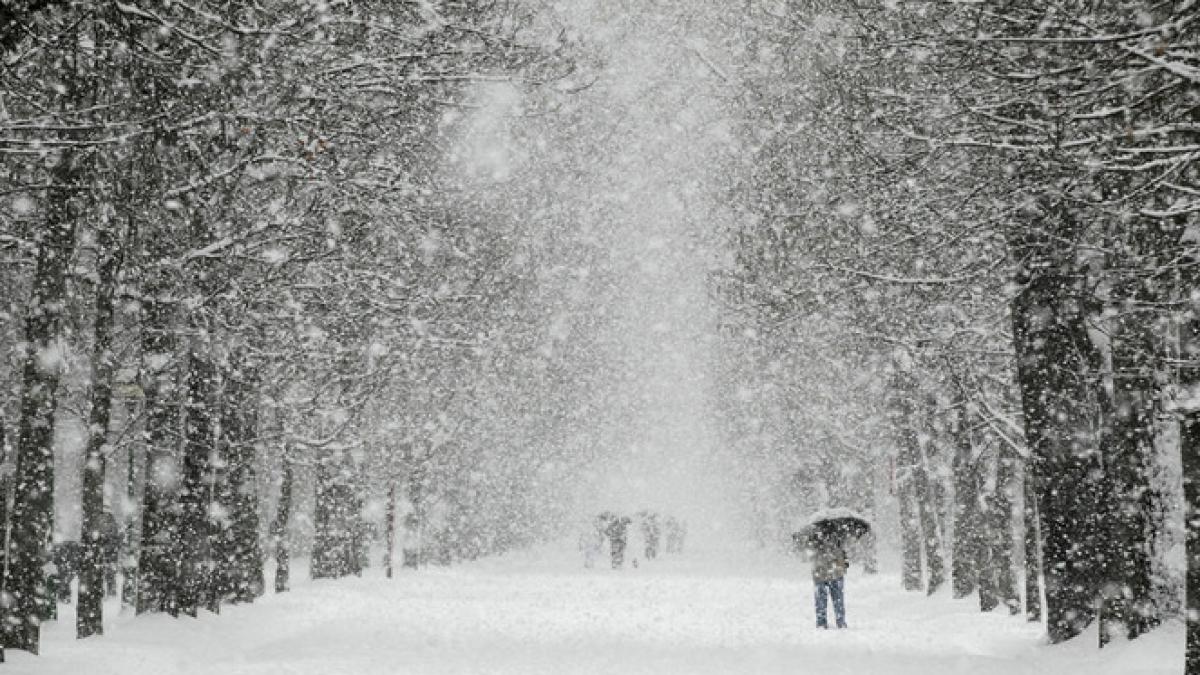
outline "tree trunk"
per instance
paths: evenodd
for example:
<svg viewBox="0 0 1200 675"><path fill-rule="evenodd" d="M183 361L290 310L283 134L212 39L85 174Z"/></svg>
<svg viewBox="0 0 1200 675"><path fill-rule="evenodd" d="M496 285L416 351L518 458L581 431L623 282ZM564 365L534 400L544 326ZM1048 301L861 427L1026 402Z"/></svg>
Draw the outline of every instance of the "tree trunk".
<svg viewBox="0 0 1200 675"><path fill-rule="evenodd" d="M104 486L107 457L107 444L111 418L113 370L112 333L114 321L114 303L122 257L122 245L112 223L106 220L98 226L97 243L100 256L95 306L91 404L82 486L81 535L82 552L80 564L77 616L77 638L103 633L102 613L105 583L106 548L111 545L104 507Z"/></svg>
<svg viewBox="0 0 1200 675"><path fill-rule="evenodd" d="M258 414L256 381L252 377L244 360L237 360L227 380L221 427L227 475L224 484L222 504L229 517L229 524L221 538L224 545L218 559L227 570L224 575L228 588L223 591L234 603L251 602L262 594L264 586L262 555L258 534L259 528L257 482L255 467L255 446L258 436Z"/></svg>
<svg viewBox="0 0 1200 675"><path fill-rule="evenodd" d="M1189 675L1200 675L1200 409L1184 411L1181 432L1181 449L1184 471L1183 481L1186 505L1185 509L1186 547L1187 568L1186 575L1186 625L1185 672ZM1198 349L1187 357L1193 361L1200 359L1200 323L1190 327L1191 337ZM1200 367L1193 365L1188 368L1190 372L1184 381L1193 391L1200 383Z"/></svg>
<svg viewBox="0 0 1200 675"><path fill-rule="evenodd" d="M355 538L354 528L357 522L357 512L353 490L337 470L341 460L330 456L317 464L314 524L315 529L311 563L311 575L313 579L343 577L353 573L356 564L353 542Z"/></svg>
<svg viewBox="0 0 1200 675"><path fill-rule="evenodd" d="M212 572L212 529L209 516L211 474L212 468L210 459L214 450L214 439L211 403L216 371L208 355L193 350L189 358L184 436L185 449L179 503L180 518L176 546L182 567L177 589L180 611L195 617L200 605L208 600L211 590Z"/></svg>
<svg viewBox="0 0 1200 675"><path fill-rule="evenodd" d="M930 458L934 446L929 442L920 442L919 435L915 450L917 462L914 466L914 485L924 552L924 557L927 568L927 594L932 595L938 591L945 582L945 564L941 553L943 541L940 517L943 505L941 485L931 477ZM924 409L928 412L918 423L927 430L926 439L934 438L933 417L937 402L926 397Z"/></svg>
<svg viewBox="0 0 1200 675"><path fill-rule="evenodd" d="M969 418L966 402L962 401L958 410L957 427L955 431L956 446L953 467L955 493L954 498L955 513L953 551L953 598L963 598L975 593L980 584L980 563L982 558L983 526L979 505L981 488L978 469L969 427Z"/></svg>
<svg viewBox="0 0 1200 675"><path fill-rule="evenodd" d="M862 544L863 569L866 574L877 574L879 570L878 559L878 538L874 527L864 536ZM867 490L868 507L867 511L876 523L878 521L878 514L876 488L876 482L878 475L877 471L869 472L870 484Z"/></svg>
<svg viewBox="0 0 1200 675"><path fill-rule="evenodd" d="M995 609L1000 603L998 578L999 574L999 561L995 560L996 547L993 541L998 535L995 529L995 512L997 507L994 494L983 495L980 516L980 523L986 523L985 543L980 547L980 556L978 560L978 592L980 611L989 612Z"/></svg>
<svg viewBox="0 0 1200 675"><path fill-rule="evenodd" d="M386 548L384 560L386 575L389 579L393 577L394 550L396 535L396 484L394 480L389 483L388 499L386 509L385 521L386 535Z"/></svg>
<svg viewBox="0 0 1200 675"><path fill-rule="evenodd" d="M140 537L138 533L140 520L137 505L137 486L138 482L136 457L140 451L144 455L144 448L139 444L130 444L128 448L126 472L126 503L124 517L124 528L120 561L120 568L122 573L121 606L137 609L138 570L137 563ZM130 418L137 416L130 410Z"/></svg>
<svg viewBox="0 0 1200 675"><path fill-rule="evenodd" d="M145 421L143 435L146 455L141 515L142 520L137 581L137 612L166 612L174 616L179 613L176 595L177 558L174 544L177 524L175 494L178 488L177 433L176 381L174 321L175 305L170 298L169 278L164 270L149 270L154 276L147 280L144 291L142 325L142 364L141 371ZM165 256L163 233L152 233L143 260L156 261Z"/></svg>
<svg viewBox="0 0 1200 675"><path fill-rule="evenodd" d="M1093 431L1095 419L1095 385L1088 378L1097 370L1096 353L1087 331L1085 298L1079 288L1082 280L1068 271L1074 257L1050 258L1046 266L1026 265L1030 279L1012 304L1018 383L1021 395L1042 546L1042 572L1045 584L1048 635L1054 644L1079 635L1094 619L1103 569L1100 562L1103 513L1106 497L1098 483L1101 467ZM1056 236L1071 241L1069 233L1055 232ZM1053 225L1049 217L1042 222Z"/></svg>
<svg viewBox="0 0 1200 675"><path fill-rule="evenodd" d="M1037 491L1034 485L1034 478L1027 462L1023 480L1024 494L1024 507L1023 511L1024 525L1025 597L1025 609L1027 621L1039 623L1042 619L1042 553Z"/></svg>
<svg viewBox="0 0 1200 675"><path fill-rule="evenodd" d="M48 214L46 226L37 235L38 253L29 311L25 326L25 338L29 346L25 350L11 522L9 558L3 590L12 599L4 620L4 644L37 654L40 640L40 621L54 601L46 588L45 568L48 562L54 515L54 463L53 440L58 386L62 369L61 355L55 342L59 335L66 304L66 279L74 241L76 213L74 202L79 173L73 156L68 151L53 174L53 183L48 189Z"/></svg>
<svg viewBox="0 0 1200 675"><path fill-rule="evenodd" d="M995 575L996 590L999 600L1008 607L1009 613L1015 615L1021 611L1021 602L1016 581L1014 558L1013 498L1019 461L1014 450L1003 445L998 449L996 485L991 500L991 509L988 528L987 545L992 570Z"/></svg>
<svg viewBox="0 0 1200 675"><path fill-rule="evenodd" d="M911 378L906 374L896 374L892 383L893 401L889 411L894 432L897 436L898 449L896 475L903 561L902 579L904 590L914 591L923 589L921 557L922 538L920 533L919 498L915 486L919 449L919 442L914 421L915 407L913 398L916 394Z"/></svg>
<svg viewBox="0 0 1200 675"><path fill-rule="evenodd" d="M1186 537L1185 544L1187 565L1185 587L1186 628L1185 675L1200 675L1200 407L1194 404L1180 411L1180 444L1185 502L1184 519ZM1179 380L1183 400L1196 401L1200 390L1200 304L1194 294L1195 284L1186 284L1184 297L1189 297L1187 291L1191 291L1190 316L1186 317L1181 328L1181 355L1185 365L1180 369Z"/></svg>
<svg viewBox="0 0 1200 675"><path fill-rule="evenodd" d="M932 595L937 592L945 581L945 565L941 553L941 537L937 514L938 510L934 487L928 477L928 471L922 466L918 466L915 484L916 500L919 513L921 535L928 575L926 593Z"/></svg>
<svg viewBox="0 0 1200 675"><path fill-rule="evenodd" d="M10 479L13 461L9 454L7 444L7 428L4 418L0 414L0 592L3 591L7 567L9 544ZM5 635L0 628L0 663L4 662ZM0 619L4 619L4 613L0 611Z"/></svg>
<svg viewBox="0 0 1200 675"><path fill-rule="evenodd" d="M276 593L287 591L289 587L290 565L287 532L292 504L292 496L294 477L294 471L290 454L290 447L284 446L281 490L275 519L272 523L270 531L274 546L277 566L275 571L274 586Z"/></svg>
<svg viewBox="0 0 1200 675"><path fill-rule="evenodd" d="M1112 397L1105 416L1108 423L1102 448L1105 462L1104 476L1113 504L1106 522L1108 534L1103 540L1108 544L1105 559L1108 572L1101 605L1100 644L1104 645L1111 639L1110 630L1117 624L1123 625L1127 639L1133 639L1151 630L1159 621L1155 603L1152 567L1154 542L1160 529L1155 517L1159 497L1150 485L1154 447L1157 386L1154 380L1157 358L1154 340L1138 322L1146 320L1143 314L1132 314L1118 320L1112 345Z"/></svg>

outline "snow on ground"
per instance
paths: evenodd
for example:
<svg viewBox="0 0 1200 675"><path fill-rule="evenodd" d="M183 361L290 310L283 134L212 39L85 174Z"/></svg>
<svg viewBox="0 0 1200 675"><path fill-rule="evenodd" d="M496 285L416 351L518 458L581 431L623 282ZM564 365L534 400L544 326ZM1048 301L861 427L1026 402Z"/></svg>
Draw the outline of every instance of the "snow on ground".
<svg viewBox="0 0 1200 675"><path fill-rule="evenodd" d="M118 615L112 609L104 637L74 641L72 609L46 628L43 657L10 651L3 673L60 675L265 674L325 675L558 674L574 673L665 674L804 673L869 675L962 673L1015 675L1040 673L1106 675L1182 673L1183 629L1174 624L1136 641L1094 650L1094 635L1064 646L1044 646L1038 627L1000 613L980 614L972 602L902 592L894 575L865 576L853 567L847 582L849 631L815 629L806 564L794 559L695 553L663 559L635 570L585 569L570 550L545 550L454 567L402 572L390 581L374 568L362 578L315 582L299 580L291 593L267 596L252 605L223 608L220 615L204 614L198 619Z"/></svg>

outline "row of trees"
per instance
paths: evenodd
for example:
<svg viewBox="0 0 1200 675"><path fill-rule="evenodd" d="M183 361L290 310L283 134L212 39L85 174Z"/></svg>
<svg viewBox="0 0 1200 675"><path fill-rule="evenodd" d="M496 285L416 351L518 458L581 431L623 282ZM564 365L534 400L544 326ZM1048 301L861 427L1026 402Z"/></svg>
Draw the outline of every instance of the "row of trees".
<svg viewBox="0 0 1200 675"><path fill-rule="evenodd" d="M352 544L358 523L398 489L414 518L438 518L430 534L451 558L502 550L530 539L542 514L525 460L550 461L556 452L550 431L504 421L565 405L552 355L538 350L537 295L525 231L507 213L482 214L445 161L470 123L471 93L501 79L518 88L552 79L563 64L542 43L527 44L531 18L519 3L433 5L383 2L340 4L297 2L100 3L71 1L4 4L0 17L0 200L0 281L5 287L0 327L9 349L0 368L5 540L0 645L37 652L40 622L54 613L46 572L55 540L73 538L54 457L78 458L81 480L78 535L83 545L77 633L82 637L102 632L101 528L105 510L120 510L128 538L124 560L126 600L140 612L185 613L253 600L263 590L263 534L279 561L275 589L286 589L295 510L312 502L312 576L341 576L356 568ZM72 427L84 429L81 450L65 447Z"/></svg>
<svg viewBox="0 0 1200 675"><path fill-rule="evenodd" d="M354 569L352 523L399 490L414 519L440 523L440 542L462 556L500 550L533 536L525 524L554 509L532 497L595 450L607 381L599 371L619 341L590 338L623 287L604 250L628 245L604 221L648 214L726 224L728 254L713 284L725 302L720 345L723 424L751 504L779 519L781 495L801 491L818 500L866 508L897 497L906 587L935 591L949 578L955 594L1045 619L1052 640L1070 639L1101 617L1101 641L1118 625L1135 637L1173 613L1181 572L1166 564L1172 547L1188 547L1189 669L1200 670L1200 538L1179 505L1196 503L1195 292L1197 25L1195 2L832 2L661 3L650 29L671 37L670 51L602 55L623 68L663 66L657 84L688 113L635 103L656 93L615 86L600 93L622 99L613 120L524 93L557 78L572 37L516 3L97 3L63 0L3 4L0 10L0 190L0 274L7 289L0 324L12 357L1 364L9 514L4 576L5 644L35 651L46 599L44 569L56 522L55 442L72 418L82 419L81 535L86 548L78 633L99 632L98 532L105 501L123 491L133 550L126 576L140 611L192 612L259 593L264 529L286 576L289 530L313 483L313 576L336 576ZM597 169L586 162L608 141L636 142L656 140ZM737 178L729 200L706 198L716 176ZM522 145L546 167L523 166L510 147ZM521 115L521 99L537 114L512 131L504 121ZM586 92L589 77L577 72L562 89ZM668 165L677 176L664 177L632 161ZM609 134L575 134L588 123L612 125ZM676 154L682 131L704 135ZM633 191L627 170L654 179ZM529 135L498 146L488 139L508 133Z"/></svg>
<svg viewBox="0 0 1200 675"><path fill-rule="evenodd" d="M899 505L906 588L936 590L950 572L956 596L978 592L983 610L1004 603L1046 623L1052 641L1069 640L1099 618L1102 644L1118 629L1135 638L1177 612L1182 573L1168 562L1187 540L1188 672L1200 671L1195 474L1195 414L1197 163L1197 11L1193 2L828 3L744 3L738 56L748 158L737 192L743 216L729 236L736 258L720 275L731 343L760 356L756 369L771 386L750 386L739 418L767 427L769 434L740 441L818 448L795 461L820 468L822 452L850 458L873 471L888 464ZM1013 538L1023 533L1024 556L1014 556ZM848 484L828 462L830 483ZM1017 587L1024 558L1026 589Z"/></svg>

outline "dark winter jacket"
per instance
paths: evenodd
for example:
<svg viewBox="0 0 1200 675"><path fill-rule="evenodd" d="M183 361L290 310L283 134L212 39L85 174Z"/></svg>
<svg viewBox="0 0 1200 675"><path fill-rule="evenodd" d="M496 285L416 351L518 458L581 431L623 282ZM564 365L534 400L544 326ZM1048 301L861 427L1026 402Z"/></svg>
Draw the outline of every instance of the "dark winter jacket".
<svg viewBox="0 0 1200 675"><path fill-rule="evenodd" d="M810 549L810 558L812 562L812 576L814 582L821 582L832 581L844 576L848 564L845 550L838 541L821 541L815 543L814 548Z"/></svg>

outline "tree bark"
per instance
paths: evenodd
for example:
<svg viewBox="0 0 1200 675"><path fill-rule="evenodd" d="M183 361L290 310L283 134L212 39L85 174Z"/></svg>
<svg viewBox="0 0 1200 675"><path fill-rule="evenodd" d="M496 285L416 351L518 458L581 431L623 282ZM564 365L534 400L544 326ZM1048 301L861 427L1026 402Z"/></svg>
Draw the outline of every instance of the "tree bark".
<svg viewBox="0 0 1200 675"><path fill-rule="evenodd" d="M182 364L178 350L181 308L179 278L170 263L184 246L176 219L161 209L160 193L170 187L172 173L177 171L183 140L178 133L159 127L151 134L133 141L128 171L135 179L129 181L130 199L135 209L138 235L137 264L140 277L140 357L139 382L142 392L142 489L135 585L130 594L138 613L164 612L176 617L179 613L178 580L180 562L176 545L180 515L176 499L180 484L181 434L180 397L183 389ZM131 97L131 110L136 117L152 118L182 108L179 94L168 83L168 73L132 59L126 62L125 75ZM168 45L156 40L146 47L151 50Z"/></svg>
<svg viewBox="0 0 1200 675"><path fill-rule="evenodd" d="M954 598L963 598L975 593L980 586L980 565L982 557L983 525L979 506L981 487L978 467L970 432L968 411L965 400L960 402L955 437L956 445L953 463L955 520L954 525L952 584Z"/></svg>
<svg viewBox="0 0 1200 675"><path fill-rule="evenodd" d="M921 559L922 540L919 513L919 500L915 486L919 447L919 442L913 417L915 413L913 398L916 394L911 377L905 374L896 374L892 383L893 401L889 411L894 432L897 436L898 449L896 475L903 561L902 578L904 590L921 590L924 586Z"/></svg>
<svg viewBox="0 0 1200 675"><path fill-rule="evenodd" d="M1021 610L1021 599L1017 588L1014 559L1013 497L1019 460L1014 450L1002 445L998 450L996 486L992 495L987 541L992 571L995 575L996 589L1000 602L1007 606L1010 614L1018 614Z"/></svg>
<svg viewBox="0 0 1200 675"><path fill-rule="evenodd" d="M386 547L384 564L387 578L393 578L394 550L396 535L396 484L394 480L389 483L388 499L386 509L385 521L386 535Z"/></svg>
<svg viewBox="0 0 1200 675"><path fill-rule="evenodd" d="M189 359L184 434L185 445L181 488L179 494L179 525L174 544L181 563L181 574L178 578L177 595L179 599L179 610L194 617L200 605L209 599L213 572L212 547L212 529L209 514L211 475L211 459L214 449L214 439L211 403L216 371L208 355L193 349Z"/></svg>
<svg viewBox="0 0 1200 675"><path fill-rule="evenodd" d="M1031 622L1040 622L1042 618L1042 558L1040 524L1040 517L1038 511L1038 498L1031 470L1026 462L1023 480L1024 498L1023 516L1024 520L1025 600L1026 619Z"/></svg>
<svg viewBox="0 0 1200 675"><path fill-rule="evenodd" d="M942 550L943 541L940 515L943 507L941 484L931 478L930 457L933 446L930 442L921 443L919 435L915 449L917 462L914 466L914 485L927 573L927 595L934 595L946 581L946 573ZM913 420L927 430L926 439L934 438L933 421L933 413L937 403L928 397L925 402L926 415L919 421Z"/></svg>
<svg viewBox="0 0 1200 675"><path fill-rule="evenodd" d="M917 506L919 514L921 534L928 574L926 593L932 595L937 592L945 582L945 565L941 553L941 537L937 513L937 500L935 496L935 489L924 466L918 466L915 487Z"/></svg>
<svg viewBox="0 0 1200 675"><path fill-rule="evenodd" d="M137 494L138 476L136 459L139 453L144 454L144 448L139 444L129 444L127 457L126 476L126 504L124 516L124 530L122 538L122 549L119 566L122 572L121 606L137 609L138 569L137 563L140 537L138 533L140 520L137 505ZM135 416L131 410L130 417Z"/></svg>
<svg viewBox="0 0 1200 675"><path fill-rule="evenodd" d="M54 602L46 586L45 570L48 560L54 516L54 462L53 441L58 387L63 364L55 342L59 336L66 304L66 278L74 243L76 215L75 195L80 172L71 153L67 151L52 174L52 183L47 190L48 208L47 223L36 239L38 251L29 310L25 325L26 348L22 375L23 385L19 419L13 506L11 514L9 559L3 589L12 599L5 617L3 642L8 646L37 654L40 641L40 623Z"/></svg>
<svg viewBox="0 0 1200 675"><path fill-rule="evenodd" d="M68 0L26 0L22 3L6 2L0 5L0 54L5 54L16 49L22 38L28 32L22 25L34 20L36 14L49 7L68 4Z"/></svg>
<svg viewBox="0 0 1200 675"><path fill-rule="evenodd" d="M1115 322L1112 332L1111 396L1104 411L1107 422L1102 447L1105 468L1104 479L1112 504L1107 522L1105 561L1108 572L1102 595L1100 634L1101 647L1109 641L1113 626L1123 625L1127 639L1133 639L1147 632L1159 623L1159 613L1154 599L1153 562L1155 542L1161 528L1158 517L1160 497L1152 487L1150 477L1153 467L1156 413L1158 409L1158 386L1154 378L1159 371L1160 349L1157 338L1145 324L1147 315L1137 312L1125 312ZM1141 298L1144 302L1168 298ZM1138 296L1138 290L1130 290L1127 295Z"/></svg>
<svg viewBox="0 0 1200 675"><path fill-rule="evenodd" d="M146 455L141 515L142 521L138 569L137 612L166 612L177 616L176 580L178 559L174 547L177 511L174 499L178 486L176 386L172 361L175 357L175 303L170 298L170 283L164 270L147 270L153 276L146 281L142 306L142 365L141 369L145 424L143 434ZM143 259L156 262L166 255L164 238L167 233L152 233Z"/></svg>
<svg viewBox="0 0 1200 675"><path fill-rule="evenodd" d="M289 588L290 560L287 532L292 504L292 496L294 477L294 471L290 453L290 447L285 446L283 455L282 478L280 495L275 519L273 520L270 530L274 546L277 566L275 571L274 588L276 593L286 592Z"/></svg>
<svg viewBox="0 0 1200 675"><path fill-rule="evenodd" d="M106 220L98 226L97 241L100 257L95 306L92 370L91 410L89 416L88 437L82 481L81 510L82 518L80 539L82 550L79 572L79 584L77 614L77 638L103 633L103 603L105 582L106 546L110 545L104 506L104 487L111 413L113 371L112 334L115 315L114 304L122 258L122 245L113 222Z"/></svg>
<svg viewBox="0 0 1200 675"><path fill-rule="evenodd" d="M995 484L989 492L982 484L979 518L978 565L978 592L981 611L988 612L1003 604L1012 615L1021 612L1020 595L1017 591L1014 566L1013 511L1012 493L1015 476L1015 460L1013 451L1005 446L999 446L995 454Z"/></svg>
<svg viewBox="0 0 1200 675"><path fill-rule="evenodd" d="M1153 543L1157 529L1151 514L1157 497L1149 484L1150 461L1153 454L1153 402L1149 400L1154 388L1150 377L1121 377L1115 383L1113 412L1105 445L1107 469L1104 476L1114 503L1107 523L1109 535L1105 540L1108 545L1105 557L1108 581L1102 592L1100 646L1111 640L1110 631L1115 624L1123 624L1127 639L1133 639L1152 629L1159 622L1153 597L1152 564Z"/></svg>
<svg viewBox="0 0 1200 675"><path fill-rule="evenodd" d="M0 592L4 587L4 580L6 576L9 545L10 547L9 534L10 491L13 459L9 455L7 443L7 427L4 417L0 414ZM0 663L4 662L5 635L0 628ZM4 613L0 610L0 619L4 619Z"/></svg>
<svg viewBox="0 0 1200 675"><path fill-rule="evenodd" d="M347 484L339 469L340 460L334 457L328 457L317 464L314 524L315 529L311 563L312 579L344 577L354 572L356 564L354 546L357 517L356 501L351 486Z"/></svg>
<svg viewBox="0 0 1200 675"><path fill-rule="evenodd" d="M1102 472L1094 436L1096 387L1090 378L1098 369L1096 351L1087 332L1086 314L1089 303L1081 287L1082 278L1073 271L1073 249L1054 250L1073 239L1064 213L1052 213L1040 221L1045 228L1054 228L1055 242L1044 242L1036 257L1025 262L1024 273L1028 280L1012 304L1018 380L1031 458L1030 469L1042 543L1042 573L1046 586L1047 631L1051 641L1058 644L1079 634L1094 620L1102 575L1101 510L1107 502L1096 477Z"/></svg>
<svg viewBox="0 0 1200 675"><path fill-rule="evenodd" d="M223 406L221 430L223 440L221 444L225 452L226 478L222 492L222 504L229 517L229 524L221 538L224 544L218 559L227 570L224 575L227 586L222 592L234 602L251 602L263 593L264 580L259 531L257 480L255 468L255 447L258 437L257 383L243 358L238 358L228 375Z"/></svg>
<svg viewBox="0 0 1200 675"><path fill-rule="evenodd" d="M863 569L866 574L877 574L879 570L878 557L878 540L876 531L873 527L863 538L862 547L863 561ZM878 523L878 514L876 490L877 471L869 471L869 485L866 492L868 503L867 513Z"/></svg>
<svg viewBox="0 0 1200 675"><path fill-rule="evenodd" d="M1186 556L1187 560L1186 581L1186 628L1185 671L1187 675L1200 675L1200 408L1183 412L1181 430L1181 450L1183 461L1183 480L1185 499ZM1194 363L1200 358L1200 322L1194 322L1188 327L1189 337L1196 349L1189 354L1188 359ZM1200 366L1190 365L1183 382L1193 389L1200 387Z"/></svg>
<svg viewBox="0 0 1200 675"><path fill-rule="evenodd" d="M1185 675L1200 675L1200 406L1193 405L1180 410L1180 448L1183 473L1186 567L1185 596L1186 643L1185 650ZM1183 297L1190 297L1189 314L1184 317L1181 328L1181 354L1184 366L1180 368L1179 379L1183 399L1193 401L1200 392L1200 303L1195 292L1200 283L1194 272L1185 279ZM1197 261L1191 260L1193 271Z"/></svg>

